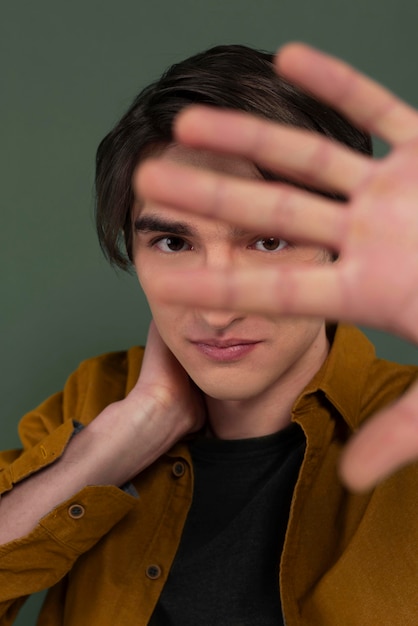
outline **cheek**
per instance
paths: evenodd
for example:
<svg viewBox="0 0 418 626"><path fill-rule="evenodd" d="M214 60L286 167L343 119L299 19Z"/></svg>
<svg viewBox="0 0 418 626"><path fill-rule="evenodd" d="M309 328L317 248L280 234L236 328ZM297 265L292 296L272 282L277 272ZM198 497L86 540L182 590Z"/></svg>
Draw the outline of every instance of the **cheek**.
<svg viewBox="0 0 418 626"><path fill-rule="evenodd" d="M316 340L318 334L324 326L323 320L314 318L283 316L273 319L271 332L272 344L275 348L279 347L281 354L303 353L311 343Z"/></svg>
<svg viewBox="0 0 418 626"><path fill-rule="evenodd" d="M157 296L154 289L155 283L154 277L158 271L153 264L141 263L137 260L135 267L138 280L141 287L146 297L153 319L162 338L169 347L174 344L179 334L180 322L184 316L184 312L179 305L171 305L161 301Z"/></svg>
<svg viewBox="0 0 418 626"><path fill-rule="evenodd" d="M146 293L148 303L151 311L152 317L163 340L169 348L172 348L176 343L179 337L179 332L184 315L178 306L164 304L152 297L152 290L151 293Z"/></svg>
<svg viewBox="0 0 418 626"><path fill-rule="evenodd" d="M135 265L135 269L138 281L141 288L146 297L146 298L151 309L156 308L157 306L157 298L154 292L155 282L154 278L157 273L158 275L158 270L150 268L148 264L139 263L137 259Z"/></svg>
<svg viewBox="0 0 418 626"><path fill-rule="evenodd" d="M144 264L140 262L139 258L134 258L134 264L135 272L139 283L145 294L147 295L147 286L150 281L149 280L150 276L150 272L147 272L144 268Z"/></svg>
<svg viewBox="0 0 418 626"><path fill-rule="evenodd" d="M180 330L180 326L183 320L179 318L179 314L170 307L151 307L152 317L162 340L179 362L182 363L184 355L184 347Z"/></svg>

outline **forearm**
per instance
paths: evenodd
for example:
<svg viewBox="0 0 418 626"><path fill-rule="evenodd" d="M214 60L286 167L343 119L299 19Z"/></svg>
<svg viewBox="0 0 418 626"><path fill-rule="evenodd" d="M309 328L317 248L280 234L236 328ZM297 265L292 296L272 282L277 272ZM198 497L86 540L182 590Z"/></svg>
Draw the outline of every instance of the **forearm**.
<svg viewBox="0 0 418 626"><path fill-rule="evenodd" d="M111 485L120 486L150 464L174 443L184 433L182 422L170 415L170 411L151 399L142 399L140 404L136 399L128 396L125 400L108 406L93 422L71 439L61 457L52 464L15 485L13 489L3 495L0 504L0 545L25 535L35 528L40 519L57 506L88 485Z"/></svg>

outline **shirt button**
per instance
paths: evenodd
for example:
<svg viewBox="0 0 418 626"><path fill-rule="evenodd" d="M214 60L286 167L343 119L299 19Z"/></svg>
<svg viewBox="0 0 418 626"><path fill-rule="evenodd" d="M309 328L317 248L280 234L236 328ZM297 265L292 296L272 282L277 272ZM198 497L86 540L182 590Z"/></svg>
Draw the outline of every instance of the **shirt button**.
<svg viewBox="0 0 418 626"><path fill-rule="evenodd" d="M182 477L185 473L186 470L185 465L183 462L178 461L177 463L176 461L172 467L172 472L175 477L178 478Z"/></svg>
<svg viewBox="0 0 418 626"><path fill-rule="evenodd" d="M146 572L147 577L153 580L154 580L158 579L161 575L162 573L161 569L158 565L154 564L147 567Z"/></svg>
<svg viewBox="0 0 418 626"><path fill-rule="evenodd" d="M68 508L68 512L69 516L73 519L79 519L84 516L85 512L85 508L81 505L77 504L73 504Z"/></svg>

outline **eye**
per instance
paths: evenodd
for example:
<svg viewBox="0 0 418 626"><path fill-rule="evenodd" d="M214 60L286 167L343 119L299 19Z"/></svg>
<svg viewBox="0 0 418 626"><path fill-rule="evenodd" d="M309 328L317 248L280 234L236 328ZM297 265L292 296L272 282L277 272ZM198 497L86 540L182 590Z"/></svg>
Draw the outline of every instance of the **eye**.
<svg viewBox="0 0 418 626"><path fill-rule="evenodd" d="M180 252L185 251L193 249L185 240L180 237L176 236L166 236L158 239L151 244L156 247L163 252L168 253Z"/></svg>
<svg viewBox="0 0 418 626"><path fill-rule="evenodd" d="M289 245L285 240L277 238L271 237L269 238L263 238L256 241L253 245L254 249L261 251L268 252L276 252L280 251L285 248Z"/></svg>

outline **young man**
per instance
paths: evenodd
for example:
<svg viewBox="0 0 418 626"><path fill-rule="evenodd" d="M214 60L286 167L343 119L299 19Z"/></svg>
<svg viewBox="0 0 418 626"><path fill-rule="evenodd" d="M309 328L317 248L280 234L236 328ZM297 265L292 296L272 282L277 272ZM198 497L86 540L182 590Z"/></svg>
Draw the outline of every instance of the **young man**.
<svg viewBox="0 0 418 626"><path fill-rule="evenodd" d="M144 91L99 148L97 161L98 227L101 244L111 260L126 268L132 262L154 314L145 354L138 348L85 361L63 389L22 420L20 429L24 450L3 454L0 542L2 625L10 624L25 596L39 589L51 587L38 624L139 624L226 625L415 623L417 568L410 549L418 542L416 493L418 472L412 465L367 493L352 495L338 479L338 457L350 434L373 413L389 405L412 384L418 370L377 360L369 343L354 328L326 325L325 316L372 322L416 339L416 289L411 287L418 265L396 280L396 310L379 283L403 257L417 256L417 229L411 209L415 183L411 164L415 155L408 108L401 117L388 99L378 108L370 90L347 89L343 107L360 125L386 128L377 112L390 117L406 155L393 160L394 175L377 178L377 167L370 159L370 138L334 111L275 76L271 56L234 45L214 49L172 67L162 79ZM320 96L338 99L340 83L353 84L340 67L299 48L293 51L294 78L308 83L308 63ZM383 218L390 217L396 182L403 176L406 201L397 202L394 224L373 218L364 198L379 195ZM409 228L396 256L379 265L386 251L373 237L407 224ZM250 112L268 120L209 110L185 112L173 134L174 116L194 102ZM356 184L359 190L356 221L350 202ZM158 164L141 165L147 157L158 157ZM273 125L271 121L305 129L301 131ZM332 87L319 88L330 75ZM409 407L411 393L402 400Z"/></svg>

